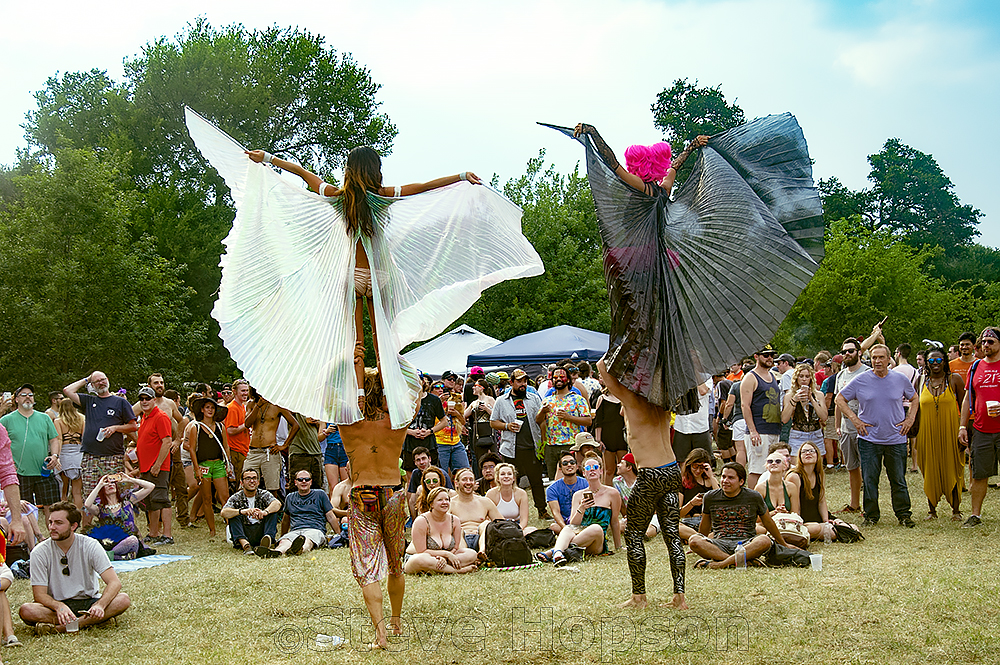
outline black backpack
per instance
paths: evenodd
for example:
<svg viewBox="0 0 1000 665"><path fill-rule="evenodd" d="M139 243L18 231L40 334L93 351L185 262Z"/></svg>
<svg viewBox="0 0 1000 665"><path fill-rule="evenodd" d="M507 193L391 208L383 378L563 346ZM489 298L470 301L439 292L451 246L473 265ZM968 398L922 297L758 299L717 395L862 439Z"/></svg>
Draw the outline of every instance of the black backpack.
<svg viewBox="0 0 1000 665"><path fill-rule="evenodd" d="M485 552L488 558L499 567L509 567L527 565L533 562L531 551L518 523L511 520L494 520L487 525L486 532L486 547Z"/></svg>

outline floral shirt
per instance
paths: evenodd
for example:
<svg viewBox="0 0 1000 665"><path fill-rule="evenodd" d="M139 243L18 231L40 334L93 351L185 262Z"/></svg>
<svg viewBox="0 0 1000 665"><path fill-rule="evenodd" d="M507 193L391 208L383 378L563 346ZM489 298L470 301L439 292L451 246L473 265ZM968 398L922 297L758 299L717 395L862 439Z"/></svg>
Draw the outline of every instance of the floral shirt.
<svg viewBox="0 0 1000 665"><path fill-rule="evenodd" d="M570 422L555 415L558 409L563 409L568 413L575 416L586 416L590 414L588 402L579 394L571 391L562 397L554 394L545 398L544 403L549 405L550 409L546 418L546 424L548 436L547 445L573 445L576 434L587 428Z"/></svg>

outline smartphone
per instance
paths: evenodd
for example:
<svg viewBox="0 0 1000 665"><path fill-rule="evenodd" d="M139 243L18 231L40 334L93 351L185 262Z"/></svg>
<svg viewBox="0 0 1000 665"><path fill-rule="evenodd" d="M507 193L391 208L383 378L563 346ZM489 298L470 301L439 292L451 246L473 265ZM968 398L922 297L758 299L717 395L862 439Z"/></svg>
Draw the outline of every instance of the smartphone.
<svg viewBox="0 0 1000 665"><path fill-rule="evenodd" d="M879 327L883 327L886 322L888 318L888 314L879 324Z"/></svg>
<svg viewBox="0 0 1000 665"><path fill-rule="evenodd" d="M4 392L2 396L3 401L4 400L9 400L13 397L11 392Z"/></svg>
<svg viewBox="0 0 1000 665"><path fill-rule="evenodd" d="M585 501L590 501L592 502L594 498L594 493L590 491L586 491L583 496Z"/></svg>

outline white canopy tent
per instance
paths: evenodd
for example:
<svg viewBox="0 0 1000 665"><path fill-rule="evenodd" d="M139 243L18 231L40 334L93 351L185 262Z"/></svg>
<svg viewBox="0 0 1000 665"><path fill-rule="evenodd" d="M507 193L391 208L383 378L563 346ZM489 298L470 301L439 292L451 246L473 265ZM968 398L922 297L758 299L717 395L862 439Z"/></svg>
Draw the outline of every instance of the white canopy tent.
<svg viewBox="0 0 1000 665"><path fill-rule="evenodd" d="M502 342L463 324L449 332L443 334L404 354L404 358L419 370L433 376L439 376L449 370L464 376L468 356L493 347Z"/></svg>

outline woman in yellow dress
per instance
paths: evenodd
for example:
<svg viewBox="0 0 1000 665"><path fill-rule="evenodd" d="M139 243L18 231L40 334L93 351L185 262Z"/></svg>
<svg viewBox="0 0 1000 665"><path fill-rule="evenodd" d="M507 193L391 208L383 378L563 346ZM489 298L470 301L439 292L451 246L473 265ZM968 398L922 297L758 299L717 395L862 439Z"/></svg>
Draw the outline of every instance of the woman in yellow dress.
<svg viewBox="0 0 1000 665"><path fill-rule="evenodd" d="M964 466L957 436L959 424L959 407L964 397L964 385L959 374L951 372L946 354L942 348L932 348L926 353L925 372L917 376L915 387L919 397L919 414L920 422L914 450L917 464L924 478L924 489L929 505L928 520L937 518L936 506L944 495L953 509L952 520L961 520L960 504L964 477Z"/></svg>

